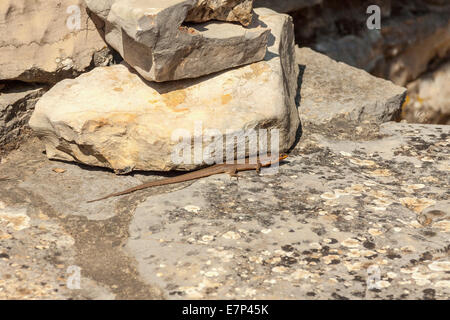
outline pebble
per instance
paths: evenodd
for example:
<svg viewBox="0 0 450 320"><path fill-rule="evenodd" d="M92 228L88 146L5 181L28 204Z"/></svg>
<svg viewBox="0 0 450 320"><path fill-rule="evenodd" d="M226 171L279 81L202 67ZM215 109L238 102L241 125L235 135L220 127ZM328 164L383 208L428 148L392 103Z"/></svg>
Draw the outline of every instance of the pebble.
<svg viewBox="0 0 450 320"><path fill-rule="evenodd" d="M436 282L435 287L437 287L450 288L450 280L444 280Z"/></svg>
<svg viewBox="0 0 450 320"><path fill-rule="evenodd" d="M372 228L367 231L373 236L379 236L383 234L383 232L377 229Z"/></svg>
<svg viewBox="0 0 450 320"><path fill-rule="evenodd" d="M444 272L450 272L450 261L437 261L428 265L429 269L433 271Z"/></svg>
<svg viewBox="0 0 450 320"><path fill-rule="evenodd" d="M272 268L272 272L277 273L283 273L289 270L285 267L281 266L277 266L277 267Z"/></svg>
<svg viewBox="0 0 450 320"><path fill-rule="evenodd" d="M223 238L230 240L236 240L241 238L241 237L238 233L231 231L228 232L222 235Z"/></svg>
<svg viewBox="0 0 450 320"><path fill-rule="evenodd" d="M354 239L350 238L348 239L343 241L341 244L346 247L355 248L359 246L360 244L360 242Z"/></svg>
<svg viewBox="0 0 450 320"><path fill-rule="evenodd" d="M191 205L187 205L189 206L184 207L185 210L192 213L196 213L200 212L201 208L197 206Z"/></svg>

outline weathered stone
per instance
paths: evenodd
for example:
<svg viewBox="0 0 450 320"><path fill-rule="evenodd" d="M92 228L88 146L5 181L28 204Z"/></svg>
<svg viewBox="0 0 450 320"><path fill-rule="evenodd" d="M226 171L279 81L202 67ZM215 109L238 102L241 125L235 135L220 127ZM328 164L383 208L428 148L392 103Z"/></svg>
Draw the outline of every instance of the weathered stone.
<svg viewBox="0 0 450 320"><path fill-rule="evenodd" d="M38 98L45 92L45 87L34 85L8 83L4 88L0 89L0 147L8 143L17 138L21 130L28 122Z"/></svg>
<svg viewBox="0 0 450 320"><path fill-rule="evenodd" d="M90 9L101 17L105 22L105 40L120 53L126 62L147 80L160 82L190 78L194 78L235 67L263 60L266 53L269 31L261 22L256 16L249 28L234 24L219 22L207 22L203 24L182 25L191 9L195 8L197 0L179 0L170 2L137 0L132 2L122 0L101 2L92 0L86 2Z"/></svg>
<svg viewBox="0 0 450 320"><path fill-rule="evenodd" d="M321 4L323 0L255 0L254 7L262 7L269 8L276 11L283 13L287 13L299 10L316 5Z"/></svg>
<svg viewBox="0 0 450 320"><path fill-rule="evenodd" d="M247 26L252 22L253 0L197 0L197 4L193 8L189 10L187 17L185 21L190 22L205 22L211 20L231 21L240 22L242 25Z"/></svg>
<svg viewBox="0 0 450 320"><path fill-rule="evenodd" d="M28 196L20 196L16 199L22 198L15 204L7 204L10 200L2 189L0 203L0 266L2 274L0 296L1 300L66 299L83 300L114 299L115 295L105 288L83 275L80 278L80 287L75 287L78 281L69 282L67 276L68 272L74 274L78 266L74 266L75 241L63 227L49 217L49 210L39 209L34 205L23 201ZM3 174L5 170L0 170Z"/></svg>
<svg viewBox="0 0 450 320"><path fill-rule="evenodd" d="M170 299L334 299L338 297L353 299L423 299L431 289L434 299L447 300L450 295L448 280L448 258L450 208L448 199L450 126L415 125L388 123L373 131L372 136L358 136L353 139L341 139L335 130L332 139L321 135L329 127L307 132L275 175L258 175L254 172L241 172L239 180L220 175L193 182L154 188L87 205L87 200L146 182L162 178L160 174L138 173L121 177L102 170L89 170L73 163L48 161L43 152L44 146L38 139L30 139L0 163L0 173L11 179L0 182L0 210L25 212L30 218L30 228L17 231L5 220L0 220L0 268L6 274L23 273L20 279L2 277L0 298L66 298ZM81 291L66 288L67 268L74 265L82 267ZM367 290L368 267L379 266L383 282L373 284L375 290ZM63 174L54 173L55 167L66 170ZM164 296L153 294L159 287ZM422 224L422 216L432 216ZM354 128L349 125L346 129L352 134ZM425 283L419 278L429 278Z"/></svg>
<svg viewBox="0 0 450 320"><path fill-rule="evenodd" d="M96 53L100 53L106 50L107 46L97 30L93 22L88 16L82 0L43 1L11 0L2 0L0 6L0 74L0 79L16 79L24 81L54 83L62 79L75 76L87 70L93 63L93 58Z"/></svg>
<svg viewBox="0 0 450 320"><path fill-rule="evenodd" d="M288 16L266 9L257 9L257 13L262 22L272 29L273 42L263 61L204 78L164 83L146 82L125 65L98 68L73 80L65 80L54 86L38 103L30 125L45 142L48 158L75 161L87 164L112 168L118 172L128 172L134 170L158 170L191 169L199 167L202 163L174 163L172 157L179 142L171 137L177 129L185 129L196 139L201 139L203 148L212 143L201 138L208 135L205 129L214 129L225 137L235 135L243 139L247 130L263 128L280 130L279 135L281 152L289 149L295 143L299 120L295 100L298 69L294 59L295 54L292 19ZM197 132L195 128L200 121L204 131ZM210 162L212 156L208 155L202 160ZM234 141L223 139L231 146Z"/></svg>
<svg viewBox="0 0 450 320"><path fill-rule="evenodd" d="M446 124L450 125L450 62L447 62L434 71L423 75L417 80L408 85L408 94L407 103L404 109L403 119L404 119L411 123L417 122L424 123L431 123Z"/></svg>
<svg viewBox="0 0 450 320"><path fill-rule="evenodd" d="M300 77L300 101L299 111L303 124L312 124L320 126L326 126L343 121L349 125L368 121L374 123L382 123L391 120L400 113L406 94L406 89L393 84L389 81L375 77L362 70L335 61L324 55L307 48L297 48L297 60L302 71Z"/></svg>

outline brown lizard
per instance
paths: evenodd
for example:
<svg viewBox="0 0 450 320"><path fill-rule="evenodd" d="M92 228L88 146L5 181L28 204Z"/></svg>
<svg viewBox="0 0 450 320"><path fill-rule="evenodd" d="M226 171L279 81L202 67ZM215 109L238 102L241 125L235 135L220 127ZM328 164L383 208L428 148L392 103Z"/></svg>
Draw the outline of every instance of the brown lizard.
<svg viewBox="0 0 450 320"><path fill-rule="evenodd" d="M89 201L88 203L96 202L110 198L128 194L140 190L152 187L167 185L183 182L194 180L218 174L227 173L232 176L237 176L237 172L244 171L255 170L259 172L261 168L270 166L287 158L287 155L281 155L278 159L271 160L269 156L265 161L258 157L257 161L250 161L246 158L246 163L241 164L237 163L231 164L218 164L182 175L161 180L153 181L119 192L111 194L101 198Z"/></svg>

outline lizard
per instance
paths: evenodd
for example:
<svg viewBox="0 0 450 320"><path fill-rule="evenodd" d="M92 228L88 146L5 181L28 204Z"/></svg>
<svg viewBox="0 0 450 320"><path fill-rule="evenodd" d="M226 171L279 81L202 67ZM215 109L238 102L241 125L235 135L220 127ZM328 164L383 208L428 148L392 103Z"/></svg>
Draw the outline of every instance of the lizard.
<svg viewBox="0 0 450 320"><path fill-rule="evenodd" d="M87 201L89 203L95 202L132 193L141 190L153 187L174 184L199 179L218 174L227 173L231 176L237 177L237 172L255 170L259 172L261 168L270 166L287 158L287 155L281 154L278 159L272 160L269 156L265 161L258 157L257 161L251 161L247 158L245 163L240 164L236 162L232 164L218 164L182 175L165 179L153 181L119 192L107 195L98 199Z"/></svg>

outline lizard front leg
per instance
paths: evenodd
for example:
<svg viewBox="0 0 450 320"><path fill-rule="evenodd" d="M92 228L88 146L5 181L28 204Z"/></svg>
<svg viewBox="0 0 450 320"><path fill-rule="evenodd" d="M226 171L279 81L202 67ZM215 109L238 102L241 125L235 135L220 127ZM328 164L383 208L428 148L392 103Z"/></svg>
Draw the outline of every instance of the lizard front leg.
<svg viewBox="0 0 450 320"><path fill-rule="evenodd" d="M255 169L258 174L261 172L262 165L260 161L258 160L257 164Z"/></svg>

